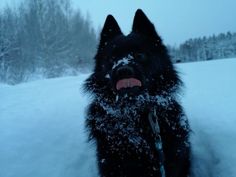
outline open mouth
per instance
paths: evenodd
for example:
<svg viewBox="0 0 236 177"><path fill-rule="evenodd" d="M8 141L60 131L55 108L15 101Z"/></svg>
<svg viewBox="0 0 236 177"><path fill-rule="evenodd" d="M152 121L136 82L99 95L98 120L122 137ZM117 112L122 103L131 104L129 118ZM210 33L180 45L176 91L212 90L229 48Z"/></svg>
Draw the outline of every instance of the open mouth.
<svg viewBox="0 0 236 177"><path fill-rule="evenodd" d="M139 80L135 78L126 78L118 80L116 84L116 88L118 91L122 89L137 87L141 87L142 86L142 82Z"/></svg>

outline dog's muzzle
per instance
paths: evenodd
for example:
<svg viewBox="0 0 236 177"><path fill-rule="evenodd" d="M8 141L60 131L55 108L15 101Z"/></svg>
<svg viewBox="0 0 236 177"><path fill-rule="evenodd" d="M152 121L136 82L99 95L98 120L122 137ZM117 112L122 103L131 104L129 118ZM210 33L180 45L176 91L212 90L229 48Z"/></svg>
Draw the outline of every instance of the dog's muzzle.
<svg viewBox="0 0 236 177"><path fill-rule="evenodd" d="M137 78L133 75L135 75L134 70L132 67L128 66L122 66L118 68L115 72L115 74L117 77L118 78L116 84L116 90L127 89L127 88L140 87L142 86L142 82Z"/></svg>

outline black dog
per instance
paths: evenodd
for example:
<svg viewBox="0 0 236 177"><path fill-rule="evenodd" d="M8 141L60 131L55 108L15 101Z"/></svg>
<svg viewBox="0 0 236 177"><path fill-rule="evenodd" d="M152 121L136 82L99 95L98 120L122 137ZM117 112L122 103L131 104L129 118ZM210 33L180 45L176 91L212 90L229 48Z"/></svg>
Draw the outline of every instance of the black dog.
<svg viewBox="0 0 236 177"><path fill-rule="evenodd" d="M101 177L185 177L189 176L190 170L190 160L189 125L187 120L180 105L177 101L177 96L181 83L177 73L172 64L166 48L163 44L153 25L141 10L137 10L133 23L132 31L128 36L123 35L115 19L109 14L107 18L101 34L100 42L97 53L95 57L96 62L94 73L86 80L85 89L94 95L93 101L90 105L86 122L90 134L90 138L96 141L97 149L97 156L99 171Z"/></svg>

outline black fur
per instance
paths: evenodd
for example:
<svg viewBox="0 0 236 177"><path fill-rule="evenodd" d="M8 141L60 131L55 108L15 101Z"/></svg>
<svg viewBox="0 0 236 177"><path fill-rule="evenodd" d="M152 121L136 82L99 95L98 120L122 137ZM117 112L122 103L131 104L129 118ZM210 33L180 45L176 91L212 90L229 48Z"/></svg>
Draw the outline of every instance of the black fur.
<svg viewBox="0 0 236 177"><path fill-rule="evenodd" d="M89 106L86 124L90 134L90 138L96 142L97 148L97 157L100 177L160 177L158 159L158 154L154 144L154 135L151 129L148 117L149 112L155 107L157 111L163 144L163 148L164 152L166 177L186 177L189 175L190 161L189 125L181 106L177 100L177 95L182 84L172 64L166 48L163 44L153 25L141 10L137 10L133 23L132 31L128 36L123 35L116 21L113 16L108 15L101 34L100 42L97 53L95 57L96 62L94 72L86 81L85 86L85 90L93 94L93 101ZM115 87L118 80L131 77L136 78L141 81L142 85L119 90Z"/></svg>

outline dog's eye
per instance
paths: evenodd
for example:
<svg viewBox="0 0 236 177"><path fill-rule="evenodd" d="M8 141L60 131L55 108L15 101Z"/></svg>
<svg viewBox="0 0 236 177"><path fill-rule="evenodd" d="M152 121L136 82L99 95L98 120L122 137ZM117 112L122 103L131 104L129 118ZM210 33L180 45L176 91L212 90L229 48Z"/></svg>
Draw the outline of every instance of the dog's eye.
<svg viewBox="0 0 236 177"><path fill-rule="evenodd" d="M136 59L141 62L145 62L147 57L146 56L144 53L136 53L135 55L135 59Z"/></svg>

